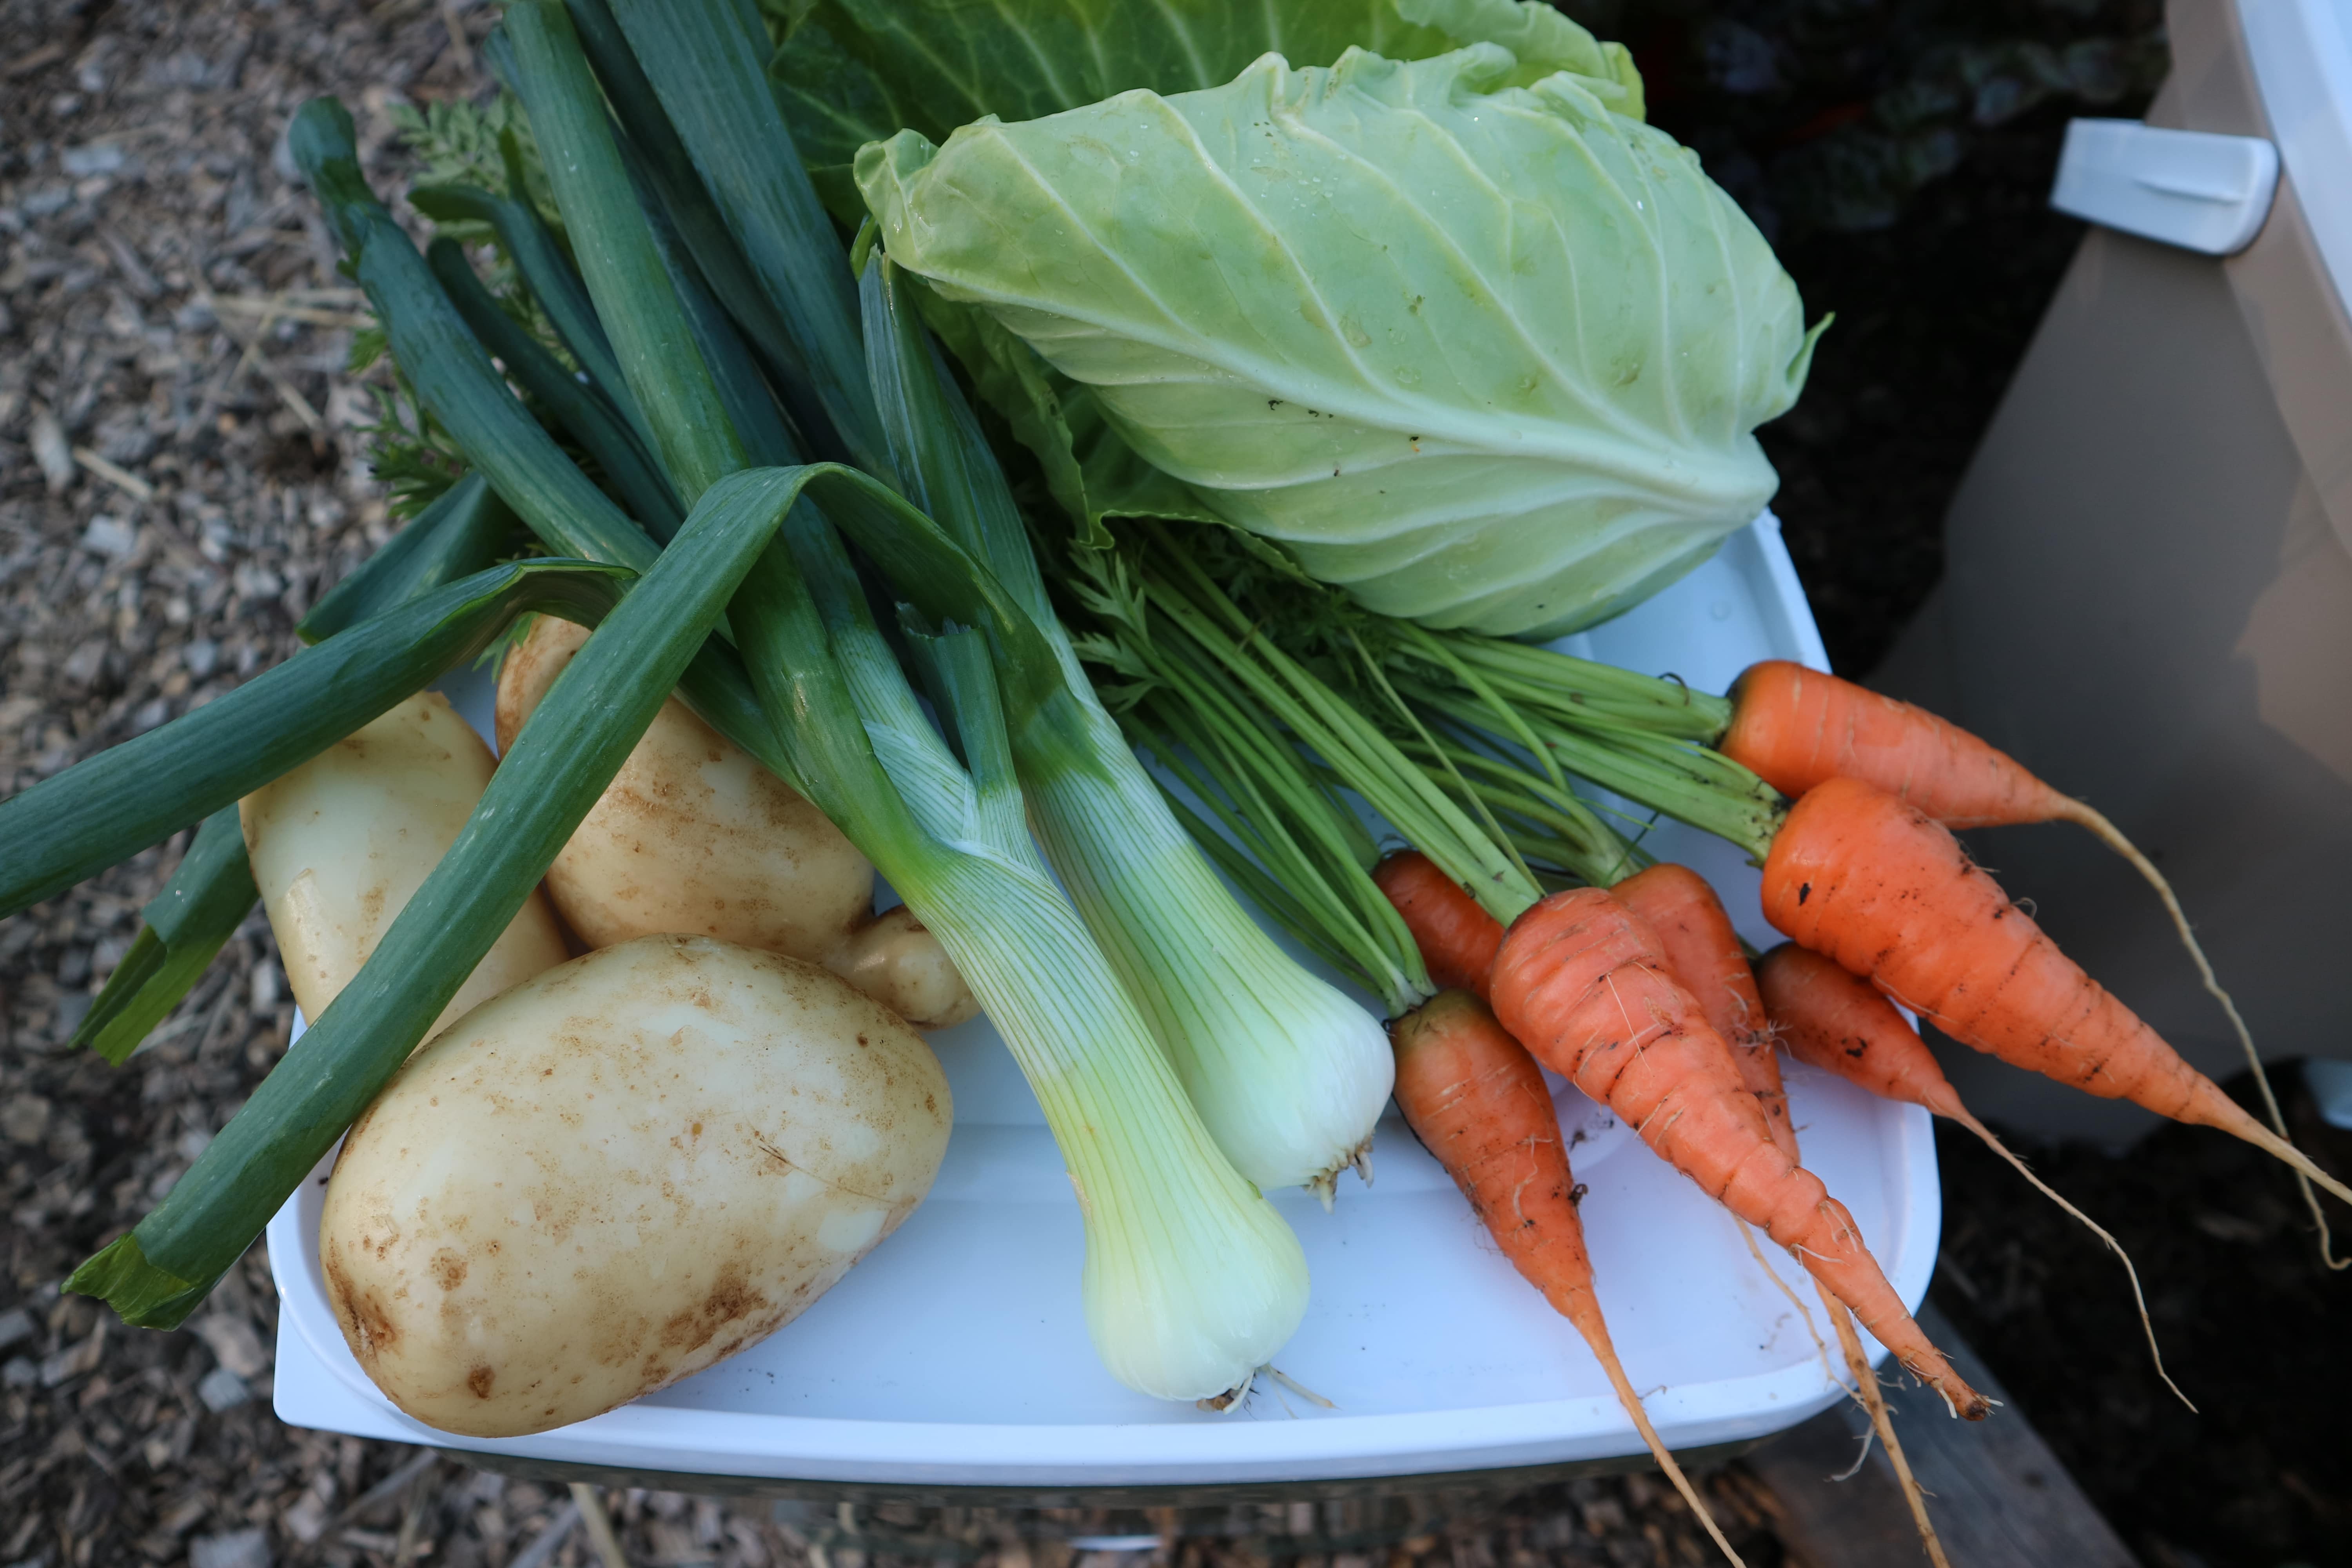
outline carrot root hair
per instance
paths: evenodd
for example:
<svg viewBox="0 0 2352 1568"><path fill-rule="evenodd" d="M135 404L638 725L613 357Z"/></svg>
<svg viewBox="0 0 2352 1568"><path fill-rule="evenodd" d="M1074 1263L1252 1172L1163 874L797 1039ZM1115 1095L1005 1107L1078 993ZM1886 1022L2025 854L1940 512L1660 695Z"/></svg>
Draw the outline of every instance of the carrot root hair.
<svg viewBox="0 0 2352 1568"><path fill-rule="evenodd" d="M1951 1568L1925 1505L1924 1492L1915 1479L1893 1424L1892 1415L1862 1346L1850 1313L1825 1292L1823 1296L1855 1385L1854 1393L1868 1413L1874 1429L1895 1470L1902 1492L1927 1554L1936 1568Z"/></svg>
<svg viewBox="0 0 2352 1568"><path fill-rule="evenodd" d="M1748 1223L1734 1215L1733 1219L1752 1258L1765 1275L1790 1302L1799 1314L1814 1345L1827 1381L1843 1385L1831 1363L1827 1347L1806 1303L1766 1259Z"/></svg>
<svg viewBox="0 0 2352 1568"><path fill-rule="evenodd" d="M2192 1414L2199 1410L2166 1371L2136 1268L2126 1251L2112 1235L2044 1182L1993 1132L1970 1113L1962 1109L1950 1118L1972 1132L2040 1192L2097 1237L2116 1256L2126 1268L2143 1331L2158 1376Z"/></svg>
<svg viewBox="0 0 2352 1568"><path fill-rule="evenodd" d="M1576 1324L1601 1365L1622 1408L1627 1412L1656 1462L1728 1562L1738 1568L1744 1568L1744 1563L1650 1421L1642 1400L1623 1369L1595 1303L1591 1309L1590 1324L1579 1320Z"/></svg>
<svg viewBox="0 0 2352 1568"><path fill-rule="evenodd" d="M2068 797L2063 819L2085 828L2134 868L2158 895L2181 942L2198 970L2203 986L2223 1010L2251 1068L2273 1131L2282 1141L2291 1138L2284 1115L2248 1027L2228 992L2222 987L2167 879L2107 817L2085 803ZM2297 1187L2316 1226L2321 1257L2327 1268L2339 1271L2352 1267L2352 1256L2338 1258L2333 1253L2331 1228L2311 1176L2298 1166L2295 1170Z"/></svg>

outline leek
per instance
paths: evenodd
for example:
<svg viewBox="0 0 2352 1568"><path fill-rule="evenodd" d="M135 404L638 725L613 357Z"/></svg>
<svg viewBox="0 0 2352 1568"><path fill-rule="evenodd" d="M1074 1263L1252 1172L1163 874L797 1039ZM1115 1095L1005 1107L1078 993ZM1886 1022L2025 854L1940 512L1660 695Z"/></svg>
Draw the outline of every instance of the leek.
<svg viewBox="0 0 2352 1568"><path fill-rule="evenodd" d="M164 889L142 909L142 927L68 1044L69 1048L90 1047L111 1065L121 1065L181 1001L259 899L247 858L236 807L228 805L204 821Z"/></svg>
<svg viewBox="0 0 2352 1568"><path fill-rule="evenodd" d="M1043 848L1130 994L1137 999L1210 1131L1238 1170L1263 1188L1305 1185L1328 1206L1339 1170L1365 1166L1373 1128L1392 1089L1393 1061L1379 1026L1354 1003L1289 958L1236 901L1171 811L1085 676L1056 616L1002 470L919 323L887 256L876 255L861 278L869 372L894 463L915 500L994 572L1050 644L1060 677L1030 711L1013 715L1016 761Z"/></svg>
<svg viewBox="0 0 2352 1568"><path fill-rule="evenodd" d="M156 1209L76 1271L68 1288L105 1298L129 1324L169 1329L183 1321L414 1048L531 891L678 681L734 586L803 486L839 469L750 473L709 492L681 531L681 550L660 560L610 611L516 739L455 844L397 917L361 972L289 1051ZM608 598L625 574L567 563L543 564L540 574L573 574L593 595ZM283 670L365 637L362 627L290 659ZM593 597L551 607L598 610Z"/></svg>
<svg viewBox="0 0 2352 1568"><path fill-rule="evenodd" d="M928 647L964 758L960 764L926 721L866 605L831 525L804 508L786 523L783 545L755 563L730 613L754 682L791 754L791 779L876 863L957 962L1036 1091L1078 1194L1088 1242L1082 1286L1090 1331L1106 1366L1129 1385L1161 1397L1223 1399L1248 1384L1304 1314L1307 1279L1296 1237L1218 1151L1108 964L1039 860L1021 823L998 683L1030 690L1045 673L1018 612L982 568L911 508L869 496L862 506L830 502L834 515L920 607L978 605L989 617L989 639L1016 653L1001 674L988 670L981 633L942 626ZM592 295L677 489L691 496L744 463L744 448L635 204L568 16L558 4L530 0L507 12L519 82Z"/></svg>

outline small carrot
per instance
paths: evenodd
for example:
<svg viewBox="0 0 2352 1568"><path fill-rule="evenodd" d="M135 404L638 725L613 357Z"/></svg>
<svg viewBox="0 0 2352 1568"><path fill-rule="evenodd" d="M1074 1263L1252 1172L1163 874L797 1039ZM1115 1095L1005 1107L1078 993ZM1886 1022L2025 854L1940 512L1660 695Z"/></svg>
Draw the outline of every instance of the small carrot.
<svg viewBox="0 0 2352 1568"><path fill-rule="evenodd" d="M1402 851L1383 860L1374 878L1399 910L1433 975L1443 968L1465 989L1485 998L1493 955L1502 943L1505 928L1418 851ZM1772 1096L1780 1114L1765 1110L1775 1142L1793 1163L1798 1161L1775 1058L1757 1062L1743 1038L1734 1049L1743 1082L1763 1105L1765 1093ZM1666 916L1669 925L1696 929L1704 921L1677 921L1665 905L1674 893L1688 894L1677 879L1664 874L1685 869L1663 864L1619 884L1615 890L1638 912ZM1764 1261L1748 1226L1738 1222L1751 1255L1802 1316L1822 1356L1824 1372L1835 1382L1823 1342L1804 1303ZM1689 975L1705 973L1707 964L1694 950L1689 966L1675 958L1662 931L1651 932L1667 956L1669 971L1695 994L1702 989ZM1737 998L1709 989L1709 997L1724 1006L1724 1016L1709 1012L1709 1022L1730 1041ZM1738 942L1725 916L1721 931L1738 955ZM1752 978L1746 992L1753 998ZM1760 1018L1760 1003L1752 1011Z"/></svg>
<svg viewBox="0 0 2352 1568"><path fill-rule="evenodd" d="M1417 1137L1448 1172L1512 1264L1584 1338L1658 1464L1732 1564L1742 1562L1654 1429L1616 1353L1596 1296L1569 1163L1551 1100L1537 1065L1479 999L1461 989L1449 989L1391 1024L1397 1103Z"/></svg>
<svg viewBox="0 0 2352 1568"><path fill-rule="evenodd" d="M1763 869L1765 915L1782 933L1859 975L1957 1040L2104 1098L2124 1098L2175 1120L2216 1127L2265 1150L2334 1194L2352 1202L2352 1192L2242 1109L2063 953L1966 854L1950 832L1906 802L1863 782L1833 778L1812 788L1796 804L1775 836Z"/></svg>
<svg viewBox="0 0 2352 1568"><path fill-rule="evenodd" d="M2124 1262L2158 1375L2193 1412L2196 1408L2165 1371L2136 1268L2116 1238L2042 1180L1966 1107L1926 1045L1893 1005L1865 981L1851 974L1829 959L1790 942L1766 954L1755 972L1763 1000L1782 1041L1797 1059L1842 1078L1874 1094L1920 1106L1970 1131L2038 1189L2099 1237Z"/></svg>
<svg viewBox="0 0 2352 1568"><path fill-rule="evenodd" d="M1716 748L1793 799L1833 777L1874 784L1952 829L2061 821L2084 827L2131 865L2158 895L2207 991L2221 1007L2250 1065L2274 1131L2285 1139L2287 1127L2251 1033L2200 946L2168 879L2102 812L2045 783L1992 744L1927 710L1789 661L1769 660L1749 667L1733 686L1733 718ZM2305 1198L2319 1226L2323 1253L2332 1268L2352 1265L2331 1255L2326 1215L2300 1173Z"/></svg>
<svg viewBox="0 0 2352 1568"><path fill-rule="evenodd" d="M1776 1143L1793 1163L1799 1157L1779 1062L1757 984L1730 919L1711 886L1695 871L1675 863L1660 862L1614 885L1612 894L1629 910L1646 920L1660 939L1669 972L1697 1001L1708 1022L1731 1047L1744 1085L1759 1099Z"/></svg>
<svg viewBox="0 0 2352 1568"><path fill-rule="evenodd" d="M2052 788L1990 743L1922 709L1789 661L1767 660L1749 667L1732 687L1733 718L1716 747L1793 799L1832 778L1861 779L1904 798L1930 816L1954 828L2076 819L2088 807Z"/></svg>
<svg viewBox="0 0 2352 1568"><path fill-rule="evenodd" d="M1739 938L1713 887L1696 872L1676 863L1661 862L1614 885L1611 893L1655 932L1671 974L1697 1000L1709 1023L1730 1046L1743 1082L1762 1108L1775 1144L1793 1165L1801 1162L1770 1021ZM1949 1567L1886 1405L1846 1310L1822 1281L1815 1280L1853 1384L1853 1394L1864 1406L1889 1458L1931 1563ZM1811 1325L1811 1313L1773 1271L1767 1272ZM1739 1221L1752 1255L1764 1266L1747 1225Z"/></svg>
<svg viewBox="0 0 2352 1568"><path fill-rule="evenodd" d="M1775 1146L1759 1105L1742 1085L1730 1052L1693 1000L1664 970L1653 938L1607 891L1587 888L1550 895L1513 923L1492 971L1492 996L1496 1017L1537 1058L1617 1112L1652 1147L1738 1215L1789 1249L1958 1414L1980 1420L1990 1408L1920 1331L1864 1245L1853 1218L1812 1174L1795 1165Z"/></svg>
<svg viewBox="0 0 2352 1568"><path fill-rule="evenodd" d="M1503 926L1463 888L1418 850L1403 850L1384 858L1372 873L1374 882L1405 920L1433 982L1441 988L1465 988L1482 999L1487 995L1488 973L1503 939Z"/></svg>

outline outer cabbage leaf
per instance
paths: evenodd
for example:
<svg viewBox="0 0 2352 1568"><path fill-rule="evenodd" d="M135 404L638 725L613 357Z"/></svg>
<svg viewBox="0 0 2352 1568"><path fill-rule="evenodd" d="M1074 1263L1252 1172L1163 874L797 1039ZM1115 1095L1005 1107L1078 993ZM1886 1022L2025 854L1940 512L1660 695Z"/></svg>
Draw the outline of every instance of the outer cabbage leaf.
<svg viewBox="0 0 2352 1568"><path fill-rule="evenodd" d="M1355 45L1396 59L1432 57L1482 39L1511 47L1518 80L1570 69L1622 113L1643 113L1641 80L1622 46L1602 43L1542 0L769 0L787 24L772 71L795 143L827 205L853 227L866 215L850 168L858 146L909 127L936 141L988 114L1019 121L1076 108L1135 88L1174 93L1222 85L1269 50L1305 66L1328 64ZM931 295L923 312L986 400L1036 457L1055 499L1075 520L1082 542L1104 543L1104 517L1135 516L1216 521L1187 490L1136 455L1097 405L1092 392L1054 371L1016 339Z"/></svg>
<svg viewBox="0 0 2352 1568"><path fill-rule="evenodd" d="M1553 636L1605 619L1692 568L1768 500L1778 481L1750 432L1793 403L1811 355L1796 289L1751 224L1672 139L1610 109L1569 72L1518 87L1509 50L1486 44L1406 63L1350 49L1333 68L1296 69L1269 55L1224 87L1166 97L1141 90L1036 121L965 125L940 148L911 131L859 153L857 181L892 256L950 300L977 305L1092 394L1117 433L1226 521L1286 544L1309 571L1382 612L1504 635Z"/></svg>
<svg viewBox="0 0 2352 1568"><path fill-rule="evenodd" d="M1223 86L1264 53L1275 52L1301 66L1329 65L1352 46L1400 59L1427 58L1482 40L1511 47L1525 80L1569 69L1622 113L1642 114L1641 81L1622 45L1605 44L1540 0L779 0L787 29L772 70L798 151L838 216L861 216L849 169L858 147L910 127L936 142L984 115L1022 121L1080 107L1136 88L1171 94Z"/></svg>

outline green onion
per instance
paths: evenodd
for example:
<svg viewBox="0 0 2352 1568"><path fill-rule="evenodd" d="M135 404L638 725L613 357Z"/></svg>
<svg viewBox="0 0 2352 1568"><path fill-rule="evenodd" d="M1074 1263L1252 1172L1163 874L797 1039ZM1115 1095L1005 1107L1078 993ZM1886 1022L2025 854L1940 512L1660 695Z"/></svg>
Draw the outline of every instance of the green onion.
<svg viewBox="0 0 2352 1568"><path fill-rule="evenodd" d="M286 1056L157 1208L132 1230L81 1266L68 1288L104 1298L131 1325L171 1328L184 1320L407 1057L527 899L681 678L738 581L818 468L751 472L711 489L681 528L677 551L662 558L609 612L517 737L454 845L395 919L365 965ZM611 570L568 563L547 565L608 596L623 578ZM296 657L287 668L364 637L364 626ZM579 601L545 606L581 612Z"/></svg>
<svg viewBox="0 0 2352 1568"><path fill-rule="evenodd" d="M478 471L468 471L363 563L320 599L296 628L305 643L318 643L390 607L495 564L501 557L512 554L517 521Z"/></svg>
<svg viewBox="0 0 2352 1568"><path fill-rule="evenodd" d="M258 900L235 805L228 805L205 820L165 889L142 910L142 928L68 1044L69 1048L90 1047L110 1064L120 1066L181 1001Z"/></svg>
<svg viewBox="0 0 2352 1568"><path fill-rule="evenodd" d="M309 648L183 718L105 751L0 803L0 842L10 848L0 876L0 918L19 911L215 813L333 744L457 665L487 649L515 615L530 610L586 613L609 604L616 579L613 570L574 562L537 561L499 567L434 592Z"/></svg>

